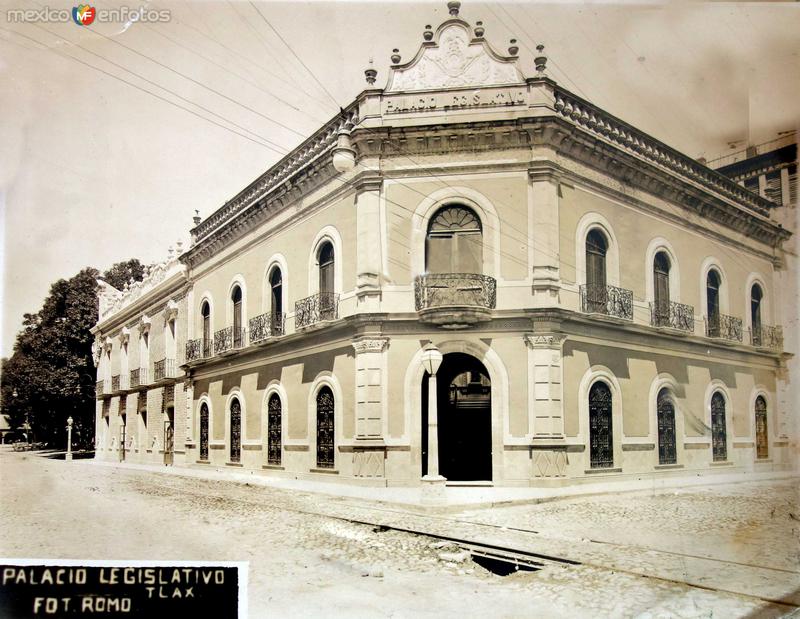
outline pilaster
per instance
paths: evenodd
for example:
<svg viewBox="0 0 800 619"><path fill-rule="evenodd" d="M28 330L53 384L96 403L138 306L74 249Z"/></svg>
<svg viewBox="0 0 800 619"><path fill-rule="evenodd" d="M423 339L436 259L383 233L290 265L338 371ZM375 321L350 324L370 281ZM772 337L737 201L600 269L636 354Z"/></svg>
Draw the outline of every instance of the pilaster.
<svg viewBox="0 0 800 619"><path fill-rule="evenodd" d="M386 358L386 351L389 342L388 338L378 337L363 337L353 342L355 353L355 403L356 431L353 455L353 469L355 477L366 477L381 478L385 477L385 457L384 428L386 423L385 412L386 407L384 383L387 377Z"/></svg>
<svg viewBox="0 0 800 619"><path fill-rule="evenodd" d="M558 304L560 284L559 253L559 182L554 170L546 161L536 162L528 171L529 181L529 201L528 208L529 230L529 258L531 262L533 303L534 307L545 307Z"/></svg>
<svg viewBox="0 0 800 619"><path fill-rule="evenodd" d="M380 278L382 261L380 212L380 195L382 184L382 179L378 177L370 177L360 181L356 186L357 244L357 273L356 290L357 304L360 311L369 312L380 312L381 288Z"/></svg>
<svg viewBox="0 0 800 619"><path fill-rule="evenodd" d="M567 336L563 333L549 332L537 332L523 335L528 351L529 399L529 432L532 440L564 440L564 420L562 404L562 345Z"/></svg>

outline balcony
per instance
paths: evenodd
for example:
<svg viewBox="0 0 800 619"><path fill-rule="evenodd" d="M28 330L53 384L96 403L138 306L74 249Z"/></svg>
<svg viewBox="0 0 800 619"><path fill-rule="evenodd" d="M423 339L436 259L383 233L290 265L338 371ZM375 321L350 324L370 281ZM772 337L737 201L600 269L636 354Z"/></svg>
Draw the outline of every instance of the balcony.
<svg viewBox="0 0 800 619"><path fill-rule="evenodd" d="M421 321L452 329L464 328L476 323L490 320L496 304L496 279L485 275L466 273L431 273L415 277L415 306Z"/></svg>
<svg viewBox="0 0 800 619"><path fill-rule="evenodd" d="M96 397L99 398L107 393L106 384L105 380L101 380L96 382Z"/></svg>
<svg viewBox="0 0 800 619"><path fill-rule="evenodd" d="M174 359L165 358L155 362L154 365L154 382L158 382L176 377L176 365Z"/></svg>
<svg viewBox="0 0 800 619"><path fill-rule="evenodd" d="M235 330L234 327L228 327L214 333L214 354L223 354L243 348L245 345L245 330L240 328Z"/></svg>
<svg viewBox="0 0 800 619"><path fill-rule="evenodd" d="M130 371L130 377L129 379L130 389L136 389L140 387L144 386L148 384L148 368L144 367L143 368L135 369Z"/></svg>
<svg viewBox="0 0 800 619"><path fill-rule="evenodd" d="M111 379L111 392L116 392L120 391L120 375L113 375Z"/></svg>
<svg viewBox="0 0 800 619"><path fill-rule="evenodd" d="M600 314L633 321L633 291L613 286L592 284L580 285L581 311L585 313Z"/></svg>
<svg viewBox="0 0 800 619"><path fill-rule="evenodd" d="M187 363L211 357L213 354L212 341L200 339L189 340L186 345L186 361Z"/></svg>
<svg viewBox="0 0 800 619"><path fill-rule="evenodd" d="M779 352L783 351L783 337L782 328L773 326L761 325L751 329L750 334L750 340L752 345L759 348L764 348Z"/></svg>
<svg viewBox="0 0 800 619"><path fill-rule="evenodd" d="M694 308L689 305L673 302L664 303L651 304L651 325L657 327L664 327L684 331L690 333L694 332Z"/></svg>
<svg viewBox="0 0 800 619"><path fill-rule="evenodd" d="M249 336L250 344L254 344L264 342L270 338L280 336L285 334L285 314L280 314L274 315L270 313L265 313L250 319L249 324Z"/></svg>
<svg viewBox="0 0 800 619"><path fill-rule="evenodd" d="M338 311L339 295L335 293L319 293L295 302L295 327L298 329L306 327L323 321L334 320L338 318Z"/></svg>
<svg viewBox="0 0 800 619"><path fill-rule="evenodd" d="M719 314L708 318L706 326L706 334L708 337L728 340L742 342L742 319L733 317L722 314Z"/></svg>

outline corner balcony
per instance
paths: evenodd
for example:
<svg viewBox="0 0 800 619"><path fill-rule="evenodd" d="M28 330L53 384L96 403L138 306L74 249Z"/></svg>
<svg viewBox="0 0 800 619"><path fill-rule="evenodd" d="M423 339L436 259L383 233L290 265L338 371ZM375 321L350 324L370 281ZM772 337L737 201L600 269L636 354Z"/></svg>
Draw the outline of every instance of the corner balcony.
<svg viewBox="0 0 800 619"><path fill-rule="evenodd" d="M690 333L694 332L694 308L689 305L674 302L651 304L651 326L674 329Z"/></svg>
<svg viewBox="0 0 800 619"><path fill-rule="evenodd" d="M783 352L783 337L782 328L768 325L761 325L750 330L750 336L751 345L759 348L763 348L778 352Z"/></svg>
<svg viewBox="0 0 800 619"><path fill-rule="evenodd" d="M296 330L326 321L334 320L338 318L339 293L319 293L296 302L295 305L295 324Z"/></svg>
<svg viewBox="0 0 800 619"><path fill-rule="evenodd" d="M249 319L249 335L250 345L265 342L271 338L281 336L285 334L285 314L280 314L274 315L270 313L266 313Z"/></svg>
<svg viewBox="0 0 800 619"><path fill-rule="evenodd" d="M131 389L136 389L140 387L148 385L148 368L140 368L138 369L130 370L130 374L129 383Z"/></svg>
<svg viewBox="0 0 800 619"><path fill-rule="evenodd" d="M209 358L213 355L212 342L201 338L187 341L186 346L186 362L189 363Z"/></svg>
<svg viewBox="0 0 800 619"><path fill-rule="evenodd" d="M585 313L605 315L631 321L633 320L633 294L631 290L608 285L587 284L580 286L581 311Z"/></svg>
<svg viewBox="0 0 800 619"><path fill-rule="evenodd" d="M220 355L234 352L245 346L245 330L240 328L235 328L231 326L214 333L214 354Z"/></svg>
<svg viewBox="0 0 800 619"><path fill-rule="evenodd" d="M723 339L733 341L742 342L742 319L722 314L710 317L707 321L706 328L706 335L711 338Z"/></svg>
<svg viewBox="0 0 800 619"><path fill-rule="evenodd" d="M174 359L164 358L154 363L154 382L158 382L176 377L176 365Z"/></svg>
<svg viewBox="0 0 800 619"><path fill-rule="evenodd" d="M496 305L496 279L485 275L465 273L432 273L415 277L414 284L416 309L422 322L436 325L449 329L458 329L491 320L492 312Z"/></svg>

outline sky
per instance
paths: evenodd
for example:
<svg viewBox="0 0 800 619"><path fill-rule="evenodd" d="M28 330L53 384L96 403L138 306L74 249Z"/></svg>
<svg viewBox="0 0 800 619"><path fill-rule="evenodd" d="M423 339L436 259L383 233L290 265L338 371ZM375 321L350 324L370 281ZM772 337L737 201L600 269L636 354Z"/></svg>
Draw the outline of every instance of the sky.
<svg viewBox="0 0 800 619"><path fill-rule="evenodd" d="M205 218L346 105L366 86L363 72L372 57L380 86L385 84L392 48L398 48L405 62L417 52L427 23L435 27L447 17L446 2L341 2L97 2L96 10L145 8L149 11L167 11L165 22L38 23L12 23L9 9L73 9L67 0L0 0L0 266L1 356L9 356L24 312L37 312L52 283L89 265L102 270L133 256L147 263L165 259L169 246L187 240L195 209ZM511 37L519 41L521 70L534 75L534 46L544 43L550 76L570 90L690 156L712 158L769 140L798 126L800 103L800 3L487 3L463 1L460 16L472 23L482 19L488 41L503 54Z"/></svg>

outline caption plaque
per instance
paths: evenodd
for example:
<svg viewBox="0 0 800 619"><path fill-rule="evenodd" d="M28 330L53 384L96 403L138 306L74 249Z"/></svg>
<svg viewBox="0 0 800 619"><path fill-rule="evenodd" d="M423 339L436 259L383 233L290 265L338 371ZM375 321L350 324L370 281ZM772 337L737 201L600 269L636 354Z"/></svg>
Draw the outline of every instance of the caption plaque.
<svg viewBox="0 0 800 619"><path fill-rule="evenodd" d="M167 616L212 616L218 619L226 618L237 619L246 617L247 563L108 561L75 561L0 559L0 617L13 619L51 617L137 618Z"/></svg>

